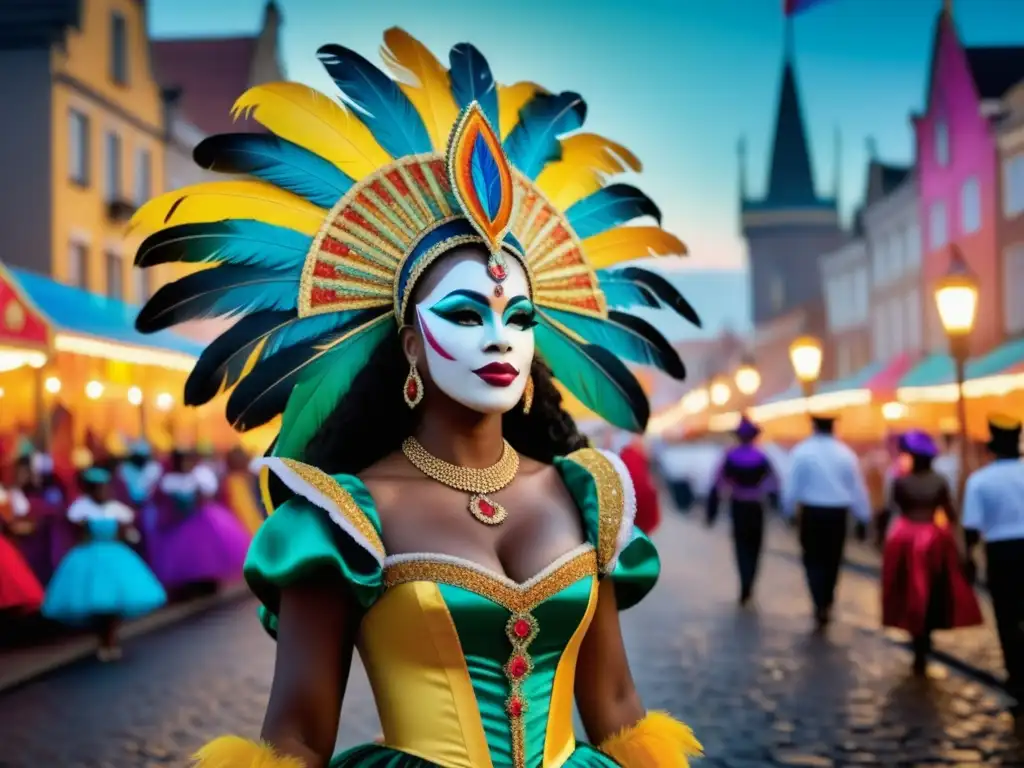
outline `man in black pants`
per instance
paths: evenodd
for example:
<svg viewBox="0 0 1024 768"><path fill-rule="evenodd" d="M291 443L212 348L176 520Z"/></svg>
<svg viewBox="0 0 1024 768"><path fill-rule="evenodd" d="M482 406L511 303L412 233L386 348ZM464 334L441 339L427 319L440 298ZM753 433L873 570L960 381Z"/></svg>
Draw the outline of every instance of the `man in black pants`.
<svg viewBox="0 0 1024 768"><path fill-rule="evenodd" d="M821 631L829 624L848 525L848 518L851 511L857 521L866 525L871 519L870 502L856 453L834 436L835 415L815 414L812 418L812 435L793 449L788 476L783 485L783 513L798 524L808 587L814 604L816 628Z"/></svg>
<svg viewBox="0 0 1024 768"><path fill-rule="evenodd" d="M1022 427L1019 420L1003 416L992 416L989 420L990 439L987 447L994 459L990 464L972 474L966 482L962 519L969 553L981 537L986 545L987 583L992 600L1007 673L1006 689L1017 700L1016 713L1022 714L1024 705L1024 464L1021 460L1020 444Z"/></svg>
<svg viewBox="0 0 1024 768"><path fill-rule="evenodd" d="M729 499L735 552L740 582L739 604L744 606L751 598L762 546L766 506L777 504L778 484L774 470L767 456L754 443L761 430L744 416L736 431L739 444L727 452L718 470L707 501L707 522L710 527L716 518L720 500Z"/></svg>

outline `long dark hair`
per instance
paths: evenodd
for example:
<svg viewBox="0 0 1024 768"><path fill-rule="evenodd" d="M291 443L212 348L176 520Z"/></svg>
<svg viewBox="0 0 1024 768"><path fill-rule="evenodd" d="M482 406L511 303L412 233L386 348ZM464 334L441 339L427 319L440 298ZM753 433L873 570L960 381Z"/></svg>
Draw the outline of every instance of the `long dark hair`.
<svg viewBox="0 0 1024 768"><path fill-rule="evenodd" d="M420 411L407 407L403 395L404 384L409 372L409 365L397 337L383 340L373 353L368 364L356 375L349 390L309 444L304 460L331 474L357 474L400 448L401 444L417 427ZM562 397L555 385L551 369L536 356L531 369L534 388L533 402L528 415L519 404L503 416L503 435L519 453L545 463L588 445L588 441L579 431L573 419L562 407ZM425 285L429 276L446 258L447 254L435 261L418 280L419 286ZM410 301L404 322L410 325L415 301Z"/></svg>

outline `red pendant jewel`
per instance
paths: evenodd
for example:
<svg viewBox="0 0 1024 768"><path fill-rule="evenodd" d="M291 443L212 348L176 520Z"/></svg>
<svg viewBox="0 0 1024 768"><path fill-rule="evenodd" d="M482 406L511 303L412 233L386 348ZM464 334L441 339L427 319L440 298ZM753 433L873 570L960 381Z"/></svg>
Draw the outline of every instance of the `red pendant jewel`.
<svg viewBox="0 0 1024 768"><path fill-rule="evenodd" d="M503 522L507 517L507 511L503 506L492 501L486 496L482 494L475 494L470 498L468 506L469 512L479 521L488 525L497 525Z"/></svg>
<svg viewBox="0 0 1024 768"><path fill-rule="evenodd" d="M415 400L418 393L418 387L416 383L415 379L410 378L406 385L406 395L409 400Z"/></svg>

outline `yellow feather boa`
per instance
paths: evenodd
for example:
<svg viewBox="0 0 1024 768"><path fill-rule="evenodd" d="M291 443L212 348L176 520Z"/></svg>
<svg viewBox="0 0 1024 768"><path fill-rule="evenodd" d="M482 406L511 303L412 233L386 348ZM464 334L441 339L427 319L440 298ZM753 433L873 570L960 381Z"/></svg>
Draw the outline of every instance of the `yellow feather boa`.
<svg viewBox="0 0 1024 768"><path fill-rule="evenodd" d="M257 743L235 736L222 736L208 743L193 756L193 768L305 768L304 762L297 758L279 755L270 745Z"/></svg>
<svg viewBox="0 0 1024 768"><path fill-rule="evenodd" d="M604 740L599 746L600 750L625 768L689 768L689 757L703 756L703 748L689 727L666 713L652 711L637 723Z"/></svg>

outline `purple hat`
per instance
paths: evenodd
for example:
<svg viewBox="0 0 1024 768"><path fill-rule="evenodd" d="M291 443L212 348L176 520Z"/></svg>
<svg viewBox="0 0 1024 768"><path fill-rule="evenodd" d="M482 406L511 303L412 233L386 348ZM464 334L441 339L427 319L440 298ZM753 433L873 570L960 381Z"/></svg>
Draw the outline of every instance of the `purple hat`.
<svg viewBox="0 0 1024 768"><path fill-rule="evenodd" d="M759 427L751 421L744 415L736 429L736 434L739 439L744 442L750 442L757 438L761 431Z"/></svg>
<svg viewBox="0 0 1024 768"><path fill-rule="evenodd" d="M938 455L938 449L933 439L925 432L918 430L911 430L903 435L900 440L900 444L903 451L914 456L926 458L933 458Z"/></svg>

